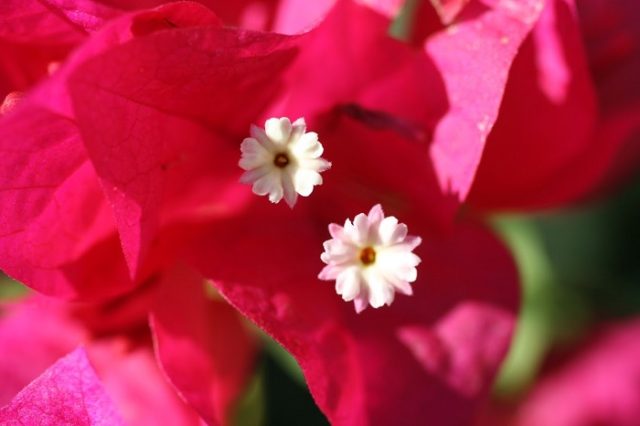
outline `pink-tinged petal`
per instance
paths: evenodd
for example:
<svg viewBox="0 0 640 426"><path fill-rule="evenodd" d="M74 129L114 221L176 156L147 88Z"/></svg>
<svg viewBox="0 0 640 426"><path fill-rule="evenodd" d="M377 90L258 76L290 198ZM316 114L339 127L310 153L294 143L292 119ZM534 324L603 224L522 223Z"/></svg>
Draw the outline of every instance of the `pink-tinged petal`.
<svg viewBox="0 0 640 426"><path fill-rule="evenodd" d="M160 31L131 41L94 58L74 72L70 85L77 120L87 150L100 178L115 215L126 259L132 276L137 276L160 225L181 210L189 215L231 211L250 193L236 186L240 170L237 166L238 146L233 140L241 140L252 120L278 86L278 74L295 53L282 36L240 32L210 25L181 30ZM176 14L179 10L176 5L170 12ZM221 142L220 134L229 139Z"/></svg>
<svg viewBox="0 0 640 426"><path fill-rule="evenodd" d="M37 299L22 301L18 303L0 305L0 346L2 350L0 366L0 406L7 405L15 395L43 372L58 359L71 351L86 337L85 333L79 325L73 323L63 315L61 309Z"/></svg>
<svg viewBox="0 0 640 426"><path fill-rule="evenodd" d="M88 360L84 349L79 348L57 362L17 395L10 404L0 409L0 423L8 426L29 424L46 425L62 424L85 425L124 425L114 405L102 386Z"/></svg>
<svg viewBox="0 0 640 426"><path fill-rule="evenodd" d="M127 425L134 426L143 426L153 424L166 424L186 426L192 425L197 426L202 424L200 416L179 397L160 369L154 356L152 348L146 345L132 348L129 342L124 339L113 338L106 341L92 343L87 349L92 363L95 367L106 390L113 400L120 414Z"/></svg>
<svg viewBox="0 0 640 426"><path fill-rule="evenodd" d="M435 63L443 78L449 104L448 111L436 126L430 151L435 170L442 189L457 195L462 201L466 198L474 179L487 138L498 116L498 112L507 81L509 70L521 44L537 20L543 5L542 0L528 0L517 2L505 2L491 1L491 6L468 5L459 21L445 30L432 35L425 43L425 50Z"/></svg>
<svg viewBox="0 0 640 426"><path fill-rule="evenodd" d="M577 351L561 365L552 370L536 385L517 411L516 420L512 424L519 426L547 425L552 426L575 426L603 424L609 425L634 426L640 417L640 394L638 386L640 379L640 321L635 319L624 323L612 325L596 336L589 344Z"/></svg>
<svg viewBox="0 0 640 426"><path fill-rule="evenodd" d="M336 2L336 0L318 0L311 2L304 0L279 0L278 5L277 12L272 30L279 33L288 34L298 34L302 32L310 30L321 22Z"/></svg>
<svg viewBox="0 0 640 426"><path fill-rule="evenodd" d="M84 345L99 376L127 425L141 425L164 423L183 425L200 425L199 416L180 399L157 365L151 345L147 343L148 335L141 339L129 337L139 335L146 325L145 321L134 324L125 320L127 313L116 310L115 303L126 304L122 300L114 301L109 311L101 314L118 317L109 319L112 324L91 324L91 328L86 327L86 318L89 313L89 306L85 307L82 320L78 320L77 308L40 297L32 297L18 302L0 305L0 345L3 349L0 366L0 406L7 404L18 392L41 374L54 362L80 344ZM93 306L102 313L103 306ZM128 306L119 310L129 311Z"/></svg>
<svg viewBox="0 0 640 426"><path fill-rule="evenodd" d="M0 254L3 271L43 293L64 298L100 298L126 291L132 284L127 278L124 260L119 249L114 223L92 167L86 160L84 150L73 123L66 119L28 104L17 108L0 121ZM103 284L107 279L111 282L108 287Z"/></svg>
<svg viewBox="0 0 640 426"><path fill-rule="evenodd" d="M251 336L238 313L223 300L214 300L205 294L204 279L198 274L186 267L177 267L164 277L161 290L150 316L150 321L156 348L156 356L162 368L181 396L210 424L229 424L233 405L241 394L253 369L255 347Z"/></svg>
<svg viewBox="0 0 640 426"><path fill-rule="evenodd" d="M476 303L462 303L440 320L432 330L427 327L413 326L401 327L398 332L398 337L409 349L429 373L440 377L451 387L462 394L471 397L480 393L493 376L505 354L505 349L509 347L514 324L512 314L488 305Z"/></svg>
<svg viewBox="0 0 640 426"><path fill-rule="evenodd" d="M334 425L423 424L426 406L432 423L445 426L467 424L480 399L486 395L499 362L505 354L518 303L516 271L506 250L485 229L463 224L452 234L429 236L415 252L423 259L412 297L398 297L390 307L356 313L351 303L346 303L336 294L332 284L316 280L316 274L323 268L319 256L327 226L305 215L303 207L287 214L257 205L250 216L222 222L193 247L193 262L222 292L231 303L270 334L295 356L301 366L317 404ZM419 355L420 344L408 344L402 334L409 326L433 336L439 350L431 360L429 355ZM403 216L412 232L427 235L421 215L414 211L415 215ZM435 361L441 363L435 368L427 368Z"/></svg>
<svg viewBox="0 0 640 426"><path fill-rule="evenodd" d="M487 208L544 208L574 200L591 188L610 164L617 145L600 142L594 136L596 113L595 97L572 1L555 0L547 3L540 20L520 51L511 71L500 116L489 138L470 198L473 204Z"/></svg>

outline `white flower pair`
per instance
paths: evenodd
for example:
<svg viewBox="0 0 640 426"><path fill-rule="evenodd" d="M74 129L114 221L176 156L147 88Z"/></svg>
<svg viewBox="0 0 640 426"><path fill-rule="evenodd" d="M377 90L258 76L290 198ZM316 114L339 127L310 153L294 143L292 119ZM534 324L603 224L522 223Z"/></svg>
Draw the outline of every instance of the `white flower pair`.
<svg viewBox="0 0 640 426"><path fill-rule="evenodd" d="M412 295L411 283L416 280L420 258L412 252L421 242L420 237L407 235L407 227L392 216L385 217L381 206L377 204L367 214L361 213L354 218L353 224L348 218L343 226L332 224L328 227L332 238L325 242L321 259L326 265L319 275L319 279L336 281L335 290L346 301L353 301L357 312L361 312L369 305L375 308L392 304L396 290L406 295ZM321 157L324 150L315 132L306 132L306 122L301 118L292 123L288 118L272 118L266 121L264 130L255 126L251 126L251 136L242 142L239 166L246 171L240 179L242 183L252 184L253 193L261 196L268 195L270 202L277 203L284 198L288 205L293 208L299 195L308 197L316 186L322 184L321 172L330 168L331 164Z"/></svg>

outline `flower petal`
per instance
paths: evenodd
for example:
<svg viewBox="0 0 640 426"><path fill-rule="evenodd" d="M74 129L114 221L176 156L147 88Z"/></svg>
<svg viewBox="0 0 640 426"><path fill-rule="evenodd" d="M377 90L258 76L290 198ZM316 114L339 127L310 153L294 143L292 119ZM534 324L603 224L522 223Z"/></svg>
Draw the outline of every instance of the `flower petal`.
<svg viewBox="0 0 640 426"><path fill-rule="evenodd" d="M498 116L500 103L507 81L509 68L517 53L520 45L535 23L543 4L541 0L528 0L515 3L490 1L491 7L483 13L477 14L475 18L458 22L446 31L441 31L426 40L425 49L437 66L446 87L449 109L436 126L430 151L436 173L442 188L464 200L470 189L488 136Z"/></svg>
<svg viewBox="0 0 640 426"><path fill-rule="evenodd" d="M155 10L152 15L133 15L133 21L190 16L200 26L157 31L134 39L93 58L72 72L69 82L75 113L90 158L95 167L114 212L125 255L132 277L138 276L160 226L175 208L188 215L198 210L194 205L209 206L226 197L237 181L237 147L220 140L210 129L221 129L224 135L246 129L273 89L273 79L288 61L293 51L285 46L283 37L274 34L246 35L238 30L220 29L216 24L202 25L202 8L189 3L176 3L168 7ZM218 189L209 188L209 200L204 199L204 179ZM197 189L192 185L195 179L200 181ZM227 160L231 154L235 157L231 164Z"/></svg>
<svg viewBox="0 0 640 426"><path fill-rule="evenodd" d="M77 128L67 119L36 106L28 99L2 120L0 131L0 253L3 270L9 275L46 294L64 298L98 299L124 292L132 287L119 246L115 225L93 169L85 157Z"/></svg>
<svg viewBox="0 0 640 426"><path fill-rule="evenodd" d="M224 301L208 298L205 294L204 282L201 276L186 267L178 266L168 273L161 284L162 288L151 313L150 319L158 360L162 368L183 398L210 424L228 424L232 413L231 409L243 390L251 374L256 350L251 336L241 320L239 314Z"/></svg>
<svg viewBox="0 0 640 426"><path fill-rule="evenodd" d="M445 425L463 424L469 421L478 402L488 391L500 361L506 352L518 302L517 274L507 251L485 229L463 224L451 235L430 238L416 249L423 261L420 279L414 284L414 296L398 298L390 308L356 314L351 306L335 296L333 287L314 279L323 265L318 258L318 249L322 244L311 220L295 209L286 218L257 204L251 215L220 223L193 248L192 259L205 276L210 277L231 303L284 345L298 359L317 404L333 424L397 424L399 412L403 419L421 419L426 405L433 408L429 414L434 424ZM444 340L439 352L425 357L434 357L433 362L450 359L456 362L444 362L434 369L426 368L424 358L417 358L416 347L408 346L398 336L406 326L419 326ZM415 218L407 221L413 232L422 233L422 215L416 214ZM497 314L487 315L485 309L456 311L468 303L481 304ZM467 340L464 333L475 320L471 338ZM367 305L356 299L356 307L360 312ZM465 387L464 378L473 378L474 382ZM238 264L238 259L251 263L254 267ZM238 238L240 232L253 238ZM261 217L260 225L250 218ZM262 221L268 221L269 227L262 226ZM264 250L268 246L279 250Z"/></svg>
<svg viewBox="0 0 640 426"><path fill-rule="evenodd" d="M617 147L613 144L601 143L595 138L596 102L592 79L588 70L582 41L572 1L554 0L548 2L537 25L522 47L514 62L506 89L500 117L491 133L476 179L470 199L472 203L480 207L498 209L548 208L575 200L588 192L610 164Z"/></svg>
<svg viewBox="0 0 640 426"><path fill-rule="evenodd" d="M117 413L115 406L103 388L88 360L85 350L80 348L62 358L18 394L9 405L0 408L0 423L8 425L41 424L108 425L125 425L121 418Z"/></svg>

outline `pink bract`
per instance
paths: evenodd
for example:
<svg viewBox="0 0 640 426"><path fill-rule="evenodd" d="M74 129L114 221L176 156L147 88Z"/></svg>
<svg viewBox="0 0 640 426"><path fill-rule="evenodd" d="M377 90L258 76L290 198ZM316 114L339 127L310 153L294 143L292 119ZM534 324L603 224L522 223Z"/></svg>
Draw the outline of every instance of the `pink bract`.
<svg viewBox="0 0 640 426"><path fill-rule="evenodd" d="M190 331L185 327L198 327L201 331L211 324L202 320L172 315L164 305L168 299L158 299L155 305L156 324L162 320L162 329L156 331L157 340L154 351L149 330L144 323L145 302L141 319L123 322L107 331L102 323L100 328L93 328L87 318L87 307L62 305L42 298L33 298L22 301L3 305L0 314L0 343L6 349L0 367L0 405L8 403L20 389L27 385L59 357L79 345L83 345L107 393L113 400L119 414L127 424L138 425L169 422L173 424L198 425L202 416L212 424L228 424L233 414L231 409L252 370L253 350L246 331L232 308L220 301L207 300L199 310L191 309L194 315L208 316L223 331L206 336L207 347L199 346L200 339L183 339ZM213 371L216 376L201 376L189 386L207 396L213 388L216 405L212 407L198 405L191 394L184 394L188 407L167 379L173 380L175 368L196 367ZM177 331L184 341L169 345L164 345ZM111 307L109 316L123 318L121 310ZM196 300L183 296L192 306ZM226 354L220 353L221 348L229 348ZM179 389L184 384L176 383Z"/></svg>
<svg viewBox="0 0 640 426"><path fill-rule="evenodd" d="M78 349L62 358L18 394L9 405L0 408L0 422L5 425L46 424L102 425L124 425L116 410L114 404L109 398L90 365L83 349Z"/></svg>
<svg viewBox="0 0 640 426"><path fill-rule="evenodd" d="M455 425L469 421L488 389L508 346L518 305L517 275L508 252L484 225L457 216L458 207L468 193L489 132L496 119L511 64L522 41L536 22L541 0L523 1L514 9L489 1L461 11L454 28L428 27L429 36L416 47L388 37L390 6L372 8L361 2L339 0L319 25L307 32L281 22L294 36L224 27L218 17L198 3L183 2L116 17L81 44L50 78L31 91L0 123L0 254L3 270L37 290L60 298L99 302L128 297L145 286L157 288L157 296L140 310L150 310L157 355L166 376L207 422L223 422L250 369L254 346L235 313L223 302L206 299L201 283L207 277L230 303L283 344L299 361L317 403L333 424L423 424L425 406L434 424ZM332 285L316 280L322 266L319 256L329 223L339 223L380 203L425 240L418 253L423 260L413 296L397 300L392 307L359 316L335 294ZM249 188L239 185L239 145L250 125L281 115L304 118L319 135L334 166L322 186L292 212L253 196Z"/></svg>
<svg viewBox="0 0 640 426"><path fill-rule="evenodd" d="M579 350L562 365L554 369L536 385L517 413L517 425L530 426L541 424L552 426L577 426L597 424L609 424L619 426L633 426L640 417L640 397L637 380L640 370L640 323L637 319L608 327L595 336L590 343Z"/></svg>
<svg viewBox="0 0 640 426"><path fill-rule="evenodd" d="M636 172L640 161L638 149L638 122L640 98L637 88L639 33L633 24L639 15L640 9L632 2L619 2L554 0L546 2L542 16L527 39L513 64L497 123L491 134L470 195L470 203L484 209L500 209L515 210L549 208L590 198L623 182Z"/></svg>
<svg viewBox="0 0 640 426"><path fill-rule="evenodd" d="M592 425L631 426L635 425L640 415L640 396L637 379L640 372L640 320L632 318L623 322L608 324L600 329L570 351L566 351L545 369L537 382L518 402L507 406L495 404L481 416L478 425L497 426L536 426L542 424L552 426L588 426Z"/></svg>

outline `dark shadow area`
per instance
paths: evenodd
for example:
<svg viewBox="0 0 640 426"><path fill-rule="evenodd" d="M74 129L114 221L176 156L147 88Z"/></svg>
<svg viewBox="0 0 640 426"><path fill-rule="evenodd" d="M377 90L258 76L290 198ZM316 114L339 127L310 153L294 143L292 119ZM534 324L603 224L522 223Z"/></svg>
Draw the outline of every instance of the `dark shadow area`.
<svg viewBox="0 0 640 426"><path fill-rule="evenodd" d="M325 426L329 425L325 417L316 406L308 390L289 376L270 355L264 354L261 361L261 366L264 375L266 407L265 426L271 425L275 426L286 425Z"/></svg>

